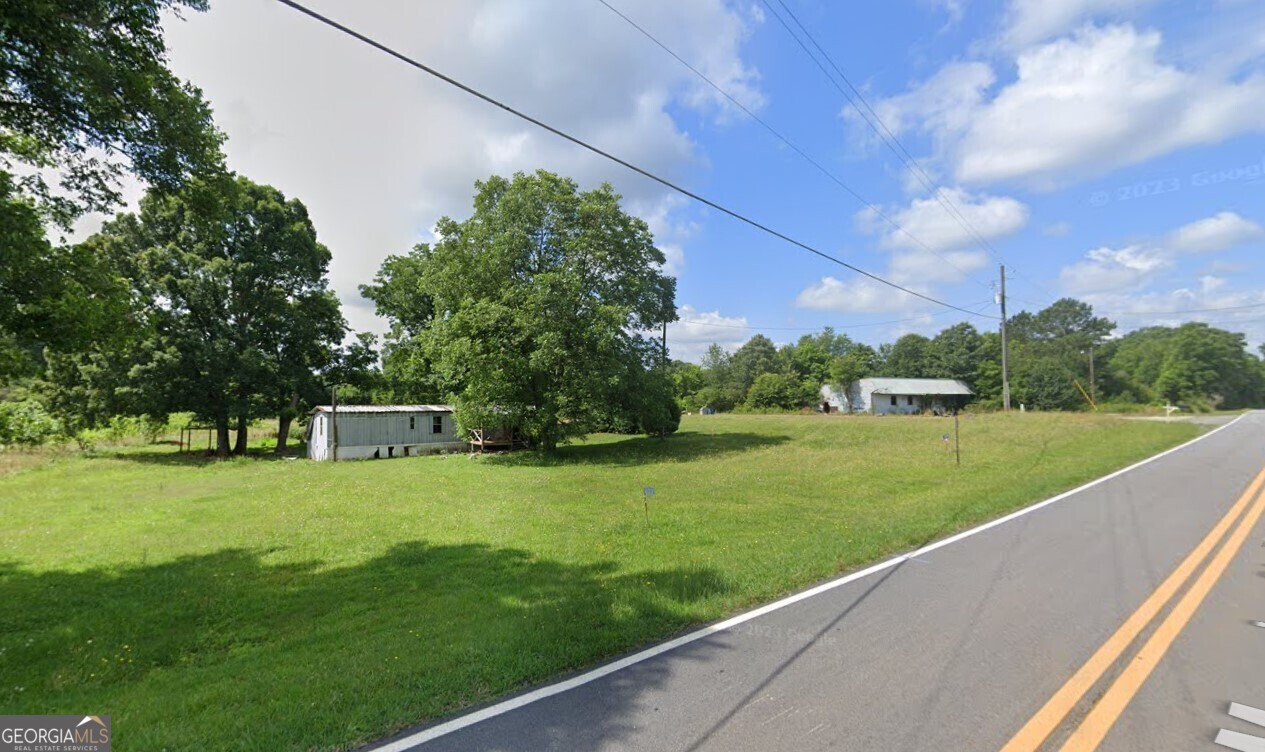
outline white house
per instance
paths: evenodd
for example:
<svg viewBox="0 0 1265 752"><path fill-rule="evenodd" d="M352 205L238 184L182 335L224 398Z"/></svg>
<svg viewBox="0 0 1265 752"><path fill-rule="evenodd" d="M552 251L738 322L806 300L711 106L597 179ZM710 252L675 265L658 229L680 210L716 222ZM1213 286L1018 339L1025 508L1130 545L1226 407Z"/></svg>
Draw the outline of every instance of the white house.
<svg viewBox="0 0 1265 752"><path fill-rule="evenodd" d="M319 406L313 409L305 435L310 460L333 460L335 420L337 433L337 456L338 460L400 457L432 453L445 450L464 450L468 445L458 437L452 407L447 405L387 405L383 406L339 405L335 416L330 406Z"/></svg>
<svg viewBox="0 0 1265 752"><path fill-rule="evenodd" d="M852 383L845 394L838 394L831 385L822 385L821 392L823 410L830 412L858 412L879 415L892 413L909 414L949 411L956 405L964 403L974 392L961 380L948 379L865 378Z"/></svg>

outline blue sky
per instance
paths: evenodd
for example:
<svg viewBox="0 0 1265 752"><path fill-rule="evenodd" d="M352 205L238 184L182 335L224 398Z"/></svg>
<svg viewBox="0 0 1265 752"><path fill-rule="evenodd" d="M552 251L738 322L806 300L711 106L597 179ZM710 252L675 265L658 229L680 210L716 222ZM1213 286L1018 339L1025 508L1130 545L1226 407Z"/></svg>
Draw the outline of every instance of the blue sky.
<svg viewBox="0 0 1265 752"><path fill-rule="evenodd" d="M1127 329L1199 319L1244 332L1255 345L1265 338L1265 12L1257 0L1003 0L901 0L871 4L784 0L920 167L916 175L868 125L775 17L795 26L779 2L609 0L869 202L864 205L595 0L450 2L312 0L312 6L509 103L848 262L935 298L991 316L999 259L1014 270L1008 285L1013 310L1038 308L1065 294L1086 299ZM781 343L828 324L874 345L911 331L931 334L965 318L982 328L996 325L881 286L680 197L449 88L268 0L217 0L209 12L167 22L172 67L205 90L227 135L230 167L307 202L321 236L335 254L330 276L356 329L383 329L356 291L386 256L427 238L437 216L466 216L475 178L541 168L573 176L585 187L609 180L651 225L677 279L682 320L668 331L673 356L694 360L712 340L733 349L758 331Z"/></svg>

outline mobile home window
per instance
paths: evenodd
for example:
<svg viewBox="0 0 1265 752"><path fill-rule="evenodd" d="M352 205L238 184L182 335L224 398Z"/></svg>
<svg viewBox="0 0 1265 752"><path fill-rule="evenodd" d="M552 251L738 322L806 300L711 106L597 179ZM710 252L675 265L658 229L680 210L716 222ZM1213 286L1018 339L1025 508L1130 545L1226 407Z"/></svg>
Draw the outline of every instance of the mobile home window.
<svg viewBox="0 0 1265 752"><path fill-rule="evenodd" d="M894 395L890 397L890 402L891 406L897 406L898 402L897 401L897 397Z"/></svg>
<svg viewBox="0 0 1265 752"><path fill-rule="evenodd" d="M443 417L440 415L434 415L432 421L432 433L437 434L443 433Z"/></svg>
<svg viewBox="0 0 1265 752"><path fill-rule="evenodd" d="M416 416L411 415L409 418L409 430L416 430L415 420Z"/></svg>
<svg viewBox="0 0 1265 752"><path fill-rule="evenodd" d="M907 396L907 405L909 406L913 406L914 404L914 400L912 396Z"/></svg>

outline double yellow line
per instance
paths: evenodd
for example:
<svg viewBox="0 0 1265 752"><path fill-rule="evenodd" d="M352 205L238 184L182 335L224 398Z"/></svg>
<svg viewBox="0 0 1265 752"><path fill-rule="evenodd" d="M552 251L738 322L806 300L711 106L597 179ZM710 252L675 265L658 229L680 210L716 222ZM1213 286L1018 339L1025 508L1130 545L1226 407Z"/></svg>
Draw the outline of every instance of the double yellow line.
<svg viewBox="0 0 1265 752"><path fill-rule="evenodd" d="M1001 752L1029 752L1038 749L1074 708L1202 565L1229 530L1234 529L1223 546L1093 707L1061 748L1062 752L1087 752L1095 750L1193 615L1238 551L1265 509L1265 493L1260 493L1265 479L1264 468L1229 511L1168 577L1121 626L1051 698L1003 748Z"/></svg>

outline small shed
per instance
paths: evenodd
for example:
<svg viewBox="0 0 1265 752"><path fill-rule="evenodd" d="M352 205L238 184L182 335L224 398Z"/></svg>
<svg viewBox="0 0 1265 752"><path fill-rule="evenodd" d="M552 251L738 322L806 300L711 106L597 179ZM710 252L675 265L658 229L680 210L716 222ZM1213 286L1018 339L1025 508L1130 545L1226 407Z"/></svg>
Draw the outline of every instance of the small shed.
<svg viewBox="0 0 1265 752"><path fill-rule="evenodd" d="M318 406L312 411L305 435L308 458L316 460L334 459L334 445L335 419L337 434L337 456L338 460L384 458L419 455L448 450L464 450L468 444L458 437L452 406L446 405L338 405L336 417L331 406Z"/></svg>
<svg viewBox="0 0 1265 752"><path fill-rule="evenodd" d="M822 405L832 411L872 413L876 415L891 414L917 414L925 412L949 412L967 402L974 393L963 381L951 379L864 378L852 383L844 394L839 394L830 384L821 387Z"/></svg>

